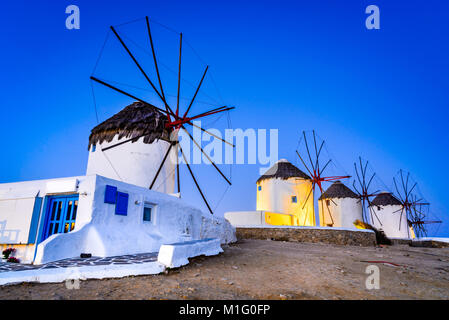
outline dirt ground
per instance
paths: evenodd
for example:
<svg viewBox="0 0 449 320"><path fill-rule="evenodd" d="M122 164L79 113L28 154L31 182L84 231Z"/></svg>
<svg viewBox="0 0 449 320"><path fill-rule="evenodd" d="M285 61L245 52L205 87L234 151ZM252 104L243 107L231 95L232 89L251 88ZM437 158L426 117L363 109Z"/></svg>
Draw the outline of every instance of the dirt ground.
<svg viewBox="0 0 449 320"><path fill-rule="evenodd" d="M449 249L417 248L402 245L386 247L364 247L257 240L245 240L224 248L225 252L219 256L194 258L189 265L161 275L132 277L118 279L92 280L82 281L79 289L68 290L64 283L58 284L24 284L0 287L0 299L449 299ZM380 267L380 290L367 290L365 284L368 275L364 272L369 264L374 264ZM362 261L387 261L401 266L389 265Z"/></svg>

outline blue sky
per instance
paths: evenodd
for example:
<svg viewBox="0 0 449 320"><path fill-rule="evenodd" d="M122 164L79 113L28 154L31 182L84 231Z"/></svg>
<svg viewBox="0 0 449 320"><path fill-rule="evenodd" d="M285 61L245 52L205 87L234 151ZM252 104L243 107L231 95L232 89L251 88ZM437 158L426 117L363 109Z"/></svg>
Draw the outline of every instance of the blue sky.
<svg viewBox="0 0 449 320"><path fill-rule="evenodd" d="M83 175L87 164L87 143L90 129L97 124L89 78L109 27L147 15L172 28L183 32L201 56L213 69L213 75L224 101L238 108L232 115L233 128L279 128L279 157L298 163L294 153L301 131L315 129L326 142L333 155L347 172L352 173L352 164L359 155L368 160L387 186L392 186L392 177L401 169L411 172L419 183L422 194L432 205L432 211L447 222L440 229L439 235L449 236L449 206L446 200L446 160L449 155L449 144L446 130L449 113L448 50L449 23L447 17L449 3L440 0L418 1L239 1L19 1L3 3L0 16L2 47L0 52L1 88L1 124L5 137L1 143L3 155L0 159L0 182ZM217 211L254 210L256 194L255 182L259 176L257 164L233 167L233 186L226 194ZM81 30L65 29L65 8L72 3L78 5L81 12ZM381 12L381 30L365 29L365 7L370 4L378 5Z"/></svg>

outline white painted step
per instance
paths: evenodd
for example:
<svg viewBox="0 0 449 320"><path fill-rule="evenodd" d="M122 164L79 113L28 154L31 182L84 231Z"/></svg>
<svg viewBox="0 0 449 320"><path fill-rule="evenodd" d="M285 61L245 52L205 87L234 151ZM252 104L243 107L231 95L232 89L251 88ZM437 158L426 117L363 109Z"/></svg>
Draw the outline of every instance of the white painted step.
<svg viewBox="0 0 449 320"><path fill-rule="evenodd" d="M188 258L190 258L203 255L208 256L216 255L224 251L223 250L220 245L220 239L216 238L209 238L211 239L196 240L184 242L169 244L161 245L158 256L158 262L170 268L176 268L188 264L189 262Z"/></svg>

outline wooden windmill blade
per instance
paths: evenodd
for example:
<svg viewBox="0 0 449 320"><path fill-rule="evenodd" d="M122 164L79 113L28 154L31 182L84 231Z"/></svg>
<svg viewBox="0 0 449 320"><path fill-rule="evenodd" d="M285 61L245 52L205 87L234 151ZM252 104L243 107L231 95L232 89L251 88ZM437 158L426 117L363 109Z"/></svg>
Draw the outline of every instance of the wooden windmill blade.
<svg viewBox="0 0 449 320"><path fill-rule="evenodd" d="M160 112L161 112L168 115L170 112L161 109L153 105L148 102L129 93L112 85L112 84L106 82L92 75L90 78L92 80L115 91L120 93L133 99L141 102L154 108Z"/></svg>
<svg viewBox="0 0 449 320"><path fill-rule="evenodd" d="M166 117L164 126L168 132L176 132L181 129L186 132L195 145L201 152L211 163L220 176L225 180L227 184L231 185L231 181L218 167L214 162L201 147L201 141L197 142L187 130L185 124L200 129L205 133L235 148L233 143L227 141L207 130L196 125L193 121L199 119L230 111L236 108L227 106L215 107L203 112L190 116L189 114L204 83L209 67L210 66L206 66L197 85L193 86L195 90L184 113L182 115L180 101L182 88L181 83L182 78L181 76L183 63L183 34L179 32L179 49L177 74L176 103L176 107L172 108L166 98L167 92L164 87L159 67L159 63L156 54L156 48L150 24L149 18L145 16L146 26L146 30L151 50L152 61L157 78L158 88L143 67L141 63L125 42L125 38L133 42L133 41L120 33L112 25L110 28L121 46L150 86L153 93L154 92L162 103L164 107L158 107L150 103L134 94L128 92L112 84L113 82L91 75L91 80L101 85L152 108ZM152 180L149 184L149 189L153 188L171 152L175 149L176 155L176 170L178 194L181 190L179 152L184 159L189 172L201 196L209 211L213 213L212 209L203 192L198 181L193 172L179 143L178 135L176 135L176 140L164 140L170 143L170 144ZM119 142L102 149L102 151L107 151L131 142L135 142L141 138L147 137L152 132L142 132L142 133Z"/></svg>
<svg viewBox="0 0 449 320"><path fill-rule="evenodd" d="M408 218L408 207L407 209L408 203L408 202L405 196L404 198L403 195L399 188L397 183L395 177L393 177L393 180L396 191L398 196L401 203L401 208L393 212L394 213L400 212L400 216L398 228L400 232L401 228L401 226L402 218L405 210L406 218ZM401 184L404 190L405 190L405 194L407 194L406 184L405 184L403 179L402 170L400 170L401 182Z"/></svg>
<svg viewBox="0 0 449 320"><path fill-rule="evenodd" d="M145 17L149 37L150 45L152 53L154 63L157 76L161 92L162 97L165 102L165 95L162 83L158 65L157 60L155 49L153 42L153 40L151 30L148 16ZM166 104L167 112L169 111L167 107L169 106L167 105Z"/></svg>
<svg viewBox="0 0 449 320"><path fill-rule="evenodd" d="M110 28L128 54L136 65L140 71L144 76L148 82L160 99L161 99L165 106L167 111L171 109L170 108L167 103L165 98L166 97L161 95L161 94L157 89L147 74L143 69L135 57L131 52L123 40L113 26L110 27Z"/></svg>
<svg viewBox="0 0 449 320"><path fill-rule="evenodd" d="M428 232L426 225L435 224L440 224L443 222L440 220L425 220L429 219L428 214L425 213L424 210L429 209L429 203L424 201L424 199L415 197L412 196L412 205L413 215L412 219L411 224L414 230L417 230L416 233L418 237L421 237L422 235L427 236Z"/></svg>
<svg viewBox="0 0 449 320"><path fill-rule="evenodd" d="M177 96L176 115L178 118L179 110L179 103L181 84L181 70L182 52L182 38L183 36L181 32L180 35L179 54L178 74L178 76Z"/></svg>
<svg viewBox="0 0 449 320"><path fill-rule="evenodd" d="M377 196L379 192L378 190L373 192L371 190L371 185L377 173L373 172L368 180L368 168L369 162L367 159L364 163L362 159L359 155L358 162L354 162L354 168L355 174L357 179L354 179L353 184L355 190L359 197L362 204L362 209L364 222L368 222L368 216L370 216L371 223L374 223L374 216L382 227L382 223L376 213L373 209L371 203L371 199ZM358 182L358 188L356 185Z"/></svg>
<svg viewBox="0 0 449 320"><path fill-rule="evenodd" d="M150 189L152 189L158 177L161 170L165 163L166 159L167 159L172 148L175 143L171 143L168 149L167 150L165 155L159 167L151 184L149 188Z"/></svg>
<svg viewBox="0 0 449 320"><path fill-rule="evenodd" d="M317 141L317 136L315 130L312 130L312 144L309 143L307 135L305 131L302 132L302 136L297 148L301 147L301 142L304 142L305 150L304 150L307 155L308 164L300 154L299 150L295 150L301 162L311 177L312 187L307 196L302 208L304 209L310 196L314 195L316 187L318 186L320 193L320 197L324 194L323 185L324 182L330 182L348 178L351 176L323 176L323 174L331 163L333 159L326 159L324 166L321 167L320 162L322 155L322 151L325 145L325 140ZM325 201L327 211L333 224L334 222L328 203ZM338 204L332 199L328 199L336 205ZM314 149L312 151L310 146Z"/></svg>
<svg viewBox="0 0 449 320"><path fill-rule="evenodd" d="M356 163L354 161L354 167L358 183L359 183L359 187L357 187L356 183L356 179L353 180L353 187L356 193L359 197L359 202L361 203L362 207L362 214L363 222L368 222L368 220L366 217L367 213L366 212L366 190L364 181L364 179L362 183L362 178L360 177ZM360 160L361 162L361 157Z"/></svg>
<svg viewBox="0 0 449 320"><path fill-rule="evenodd" d="M202 198L205 203L211 214L213 214L213 212L202 191L202 190L199 185L188 162L182 149L181 146L179 146L180 150L185 162L191 176Z"/></svg>
<svg viewBox="0 0 449 320"><path fill-rule="evenodd" d="M188 135L191 140L194 144L208 160L223 178L229 185L233 185L232 184L229 180L217 166L215 163L204 151L200 145L185 128L185 127L182 126L182 128Z"/></svg>
<svg viewBox="0 0 449 320"><path fill-rule="evenodd" d="M416 230L417 235L427 234L427 230L425 229L424 224L419 222L423 222L426 216L419 207L429 206L429 203L424 201L422 196L418 196L414 193L419 192L417 182L413 181L411 177L410 172L407 172L406 177L404 177L404 172L401 168L398 173L399 177L399 182L397 182L396 177L393 177L393 181L395 189L400 201L401 205L401 209L395 211L397 212L401 211L401 218L405 213L405 217Z"/></svg>
<svg viewBox="0 0 449 320"><path fill-rule="evenodd" d="M424 215L421 211L416 210L415 214L411 217L411 221L409 223L410 225L413 229L415 233L415 236L419 238L423 236L427 236L427 231L424 225Z"/></svg>

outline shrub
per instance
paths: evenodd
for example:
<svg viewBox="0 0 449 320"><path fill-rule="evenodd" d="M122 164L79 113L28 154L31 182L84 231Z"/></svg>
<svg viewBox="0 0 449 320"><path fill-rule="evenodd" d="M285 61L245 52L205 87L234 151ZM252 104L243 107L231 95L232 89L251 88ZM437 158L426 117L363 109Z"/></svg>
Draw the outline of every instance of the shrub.
<svg viewBox="0 0 449 320"><path fill-rule="evenodd" d="M20 262L19 259L18 259L14 257L9 257L7 260L7 262L14 263L18 263Z"/></svg>

